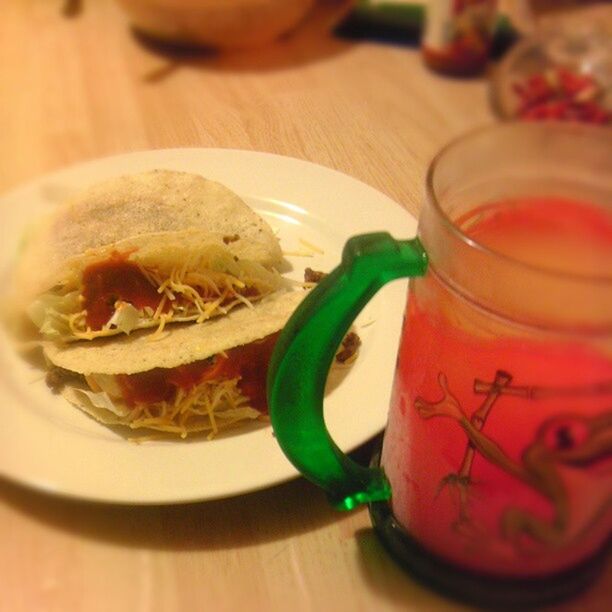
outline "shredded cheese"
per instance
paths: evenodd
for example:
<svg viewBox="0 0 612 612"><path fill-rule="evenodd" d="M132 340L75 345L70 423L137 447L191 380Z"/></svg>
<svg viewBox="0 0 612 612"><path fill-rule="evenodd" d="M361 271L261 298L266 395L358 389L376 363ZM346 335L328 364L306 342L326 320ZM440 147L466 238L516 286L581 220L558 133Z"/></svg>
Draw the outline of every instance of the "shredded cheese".
<svg viewBox="0 0 612 612"><path fill-rule="evenodd" d="M220 432L240 422L257 419L261 416L260 412L249 406L249 400L238 388L238 378L226 380L203 382L188 391L179 389L173 401L148 404L138 404L128 410L126 417L120 417L118 422L133 429L150 429L179 436L185 438L190 434L198 432L208 432L207 438L212 438ZM113 399L114 403L122 400ZM87 382L92 386L88 376Z"/></svg>
<svg viewBox="0 0 612 612"><path fill-rule="evenodd" d="M299 251L295 250L297 251L283 251L283 255L291 257L291 256L296 257L314 257L314 253L311 251Z"/></svg>
<svg viewBox="0 0 612 612"><path fill-rule="evenodd" d="M360 325L359 327L362 329L366 328L374 324L377 321L374 319L369 319L368 321Z"/></svg>
<svg viewBox="0 0 612 612"><path fill-rule="evenodd" d="M151 317L155 320L159 319L162 313L167 301L167 295L163 295L157 308Z"/></svg>
<svg viewBox="0 0 612 612"><path fill-rule="evenodd" d="M308 257L312 258L316 255L323 255L324 251L319 247L313 244L302 238L298 238L299 243L306 249L304 250L283 251L284 256L304 257Z"/></svg>
<svg viewBox="0 0 612 612"><path fill-rule="evenodd" d="M173 268L165 278L156 270L137 264L140 271L162 297L154 312L149 306L139 311L140 319L135 328L150 327L157 323L157 330L151 339L158 339L169 321L201 323L214 316L226 313L234 307L242 304L252 307L254 302L271 293L279 287L275 283L281 279L278 273L265 270L261 277L257 277L257 268L238 269L239 276L222 271L198 268L202 265L198 258L192 257ZM83 309L75 313L58 315L66 323L68 328L66 340L91 339L116 335L117 329L108 322L102 329L92 331L87 324L87 311ZM79 295L79 303L83 303L83 296Z"/></svg>
<svg viewBox="0 0 612 612"><path fill-rule="evenodd" d="M169 320L170 316L164 314L159 317L160 322L159 325L153 334L147 337L147 341L152 341L159 340L162 335L166 322Z"/></svg>
<svg viewBox="0 0 612 612"><path fill-rule="evenodd" d="M305 240L306 239L299 238L299 242L307 248L314 252L315 253L323 255L324 251L320 248L313 244Z"/></svg>

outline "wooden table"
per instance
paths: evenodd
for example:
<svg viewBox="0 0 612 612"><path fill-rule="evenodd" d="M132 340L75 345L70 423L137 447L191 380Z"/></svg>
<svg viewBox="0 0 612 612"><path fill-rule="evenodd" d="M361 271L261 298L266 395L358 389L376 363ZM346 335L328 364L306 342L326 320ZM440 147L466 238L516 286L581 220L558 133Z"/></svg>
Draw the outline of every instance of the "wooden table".
<svg viewBox="0 0 612 612"><path fill-rule="evenodd" d="M433 155L446 140L472 127L491 121L486 80L451 80L434 75L423 66L415 47L333 38L321 26L328 14L320 13L293 39L255 53L226 55L173 53L147 45L130 31L122 13L111 0L88 0L82 15L69 19L61 16L61 0L3 0L0 27L0 192L44 173L80 161L127 151L172 147L228 147L267 151L314 161L356 177L393 198L413 213L418 214L425 168ZM454 610L460 607L418 585L389 559L371 530L366 509L347 514L333 512L320 491L302 479L235 499L168 507L129 507L98 505L49 496L0 480L0 608L1 612L96 610L164 611L169 610ZM563 610L601 610L611 597L610 572L589 593ZM367 445L358 454L365 461L372 447Z"/></svg>

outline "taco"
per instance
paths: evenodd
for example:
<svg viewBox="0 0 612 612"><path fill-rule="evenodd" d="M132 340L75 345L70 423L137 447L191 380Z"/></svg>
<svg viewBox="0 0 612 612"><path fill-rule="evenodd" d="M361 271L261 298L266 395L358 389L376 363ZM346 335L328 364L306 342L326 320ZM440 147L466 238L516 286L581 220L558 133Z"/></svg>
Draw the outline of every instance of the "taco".
<svg viewBox="0 0 612 612"><path fill-rule="evenodd" d="M161 332L168 323L203 322L210 318L225 314L238 305L252 306L255 302L281 288L286 282L278 272L252 260L239 258L232 246L220 235L189 231L141 235L90 251L65 263L57 272L48 289L26 305L26 313L44 338L62 342L86 340L132 332L137 329L156 327Z"/></svg>
<svg viewBox="0 0 612 612"><path fill-rule="evenodd" d="M251 303L276 290L283 284L277 270L283 260L278 241L268 224L234 193L220 184L192 174L159 170L110 180L88 189L57 209L28 235L16 266L9 299L13 312L26 312L44 337L66 342L130 332L134 329L164 325L169 322L203 321L217 314L224 314L238 303Z"/></svg>
<svg viewBox="0 0 612 612"><path fill-rule="evenodd" d="M60 391L65 398L105 425L157 431L184 437L197 432L207 432L211 437L220 431L241 422L257 419L267 412L265 393L267 367L278 334L306 292L302 291L280 291L265 298L251 308L240 307L224 316L196 325L179 325L154 340L150 332L136 332L132 335L61 346L52 342L44 342L44 353L51 366L47 383Z"/></svg>

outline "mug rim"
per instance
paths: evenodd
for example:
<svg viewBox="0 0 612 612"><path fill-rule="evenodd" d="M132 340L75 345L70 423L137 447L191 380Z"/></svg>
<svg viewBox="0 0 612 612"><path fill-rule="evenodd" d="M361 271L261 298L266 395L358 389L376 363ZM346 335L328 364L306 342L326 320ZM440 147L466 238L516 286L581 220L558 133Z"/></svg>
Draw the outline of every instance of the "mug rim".
<svg viewBox="0 0 612 612"><path fill-rule="evenodd" d="M474 139L480 135L497 131L501 133L505 130L520 130L563 133L584 133L599 137L605 136L605 128L579 123L571 123L559 121L549 121L542 123L528 123L514 120L501 123L489 123L475 128L456 136L449 141L437 152L428 165L425 180L425 188L428 201L437 218L452 235L470 248L480 252L486 256L527 271L535 272L554 278L599 284L612 287L612 276L602 276L570 272L538 265L518 259L513 256L502 253L475 240L462 231L447 214L439 200L434 185L434 180L438 167L448 153L464 143Z"/></svg>

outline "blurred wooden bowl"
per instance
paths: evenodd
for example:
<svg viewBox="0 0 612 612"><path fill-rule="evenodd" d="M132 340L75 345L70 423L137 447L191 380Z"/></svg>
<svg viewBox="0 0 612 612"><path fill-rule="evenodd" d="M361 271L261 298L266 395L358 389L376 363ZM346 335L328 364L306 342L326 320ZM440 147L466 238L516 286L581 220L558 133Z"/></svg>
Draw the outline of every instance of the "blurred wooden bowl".
<svg viewBox="0 0 612 612"><path fill-rule="evenodd" d="M138 30L154 38L173 43L224 49L256 47L271 42L294 29L312 9L318 0L117 0L127 14L133 26Z"/></svg>

